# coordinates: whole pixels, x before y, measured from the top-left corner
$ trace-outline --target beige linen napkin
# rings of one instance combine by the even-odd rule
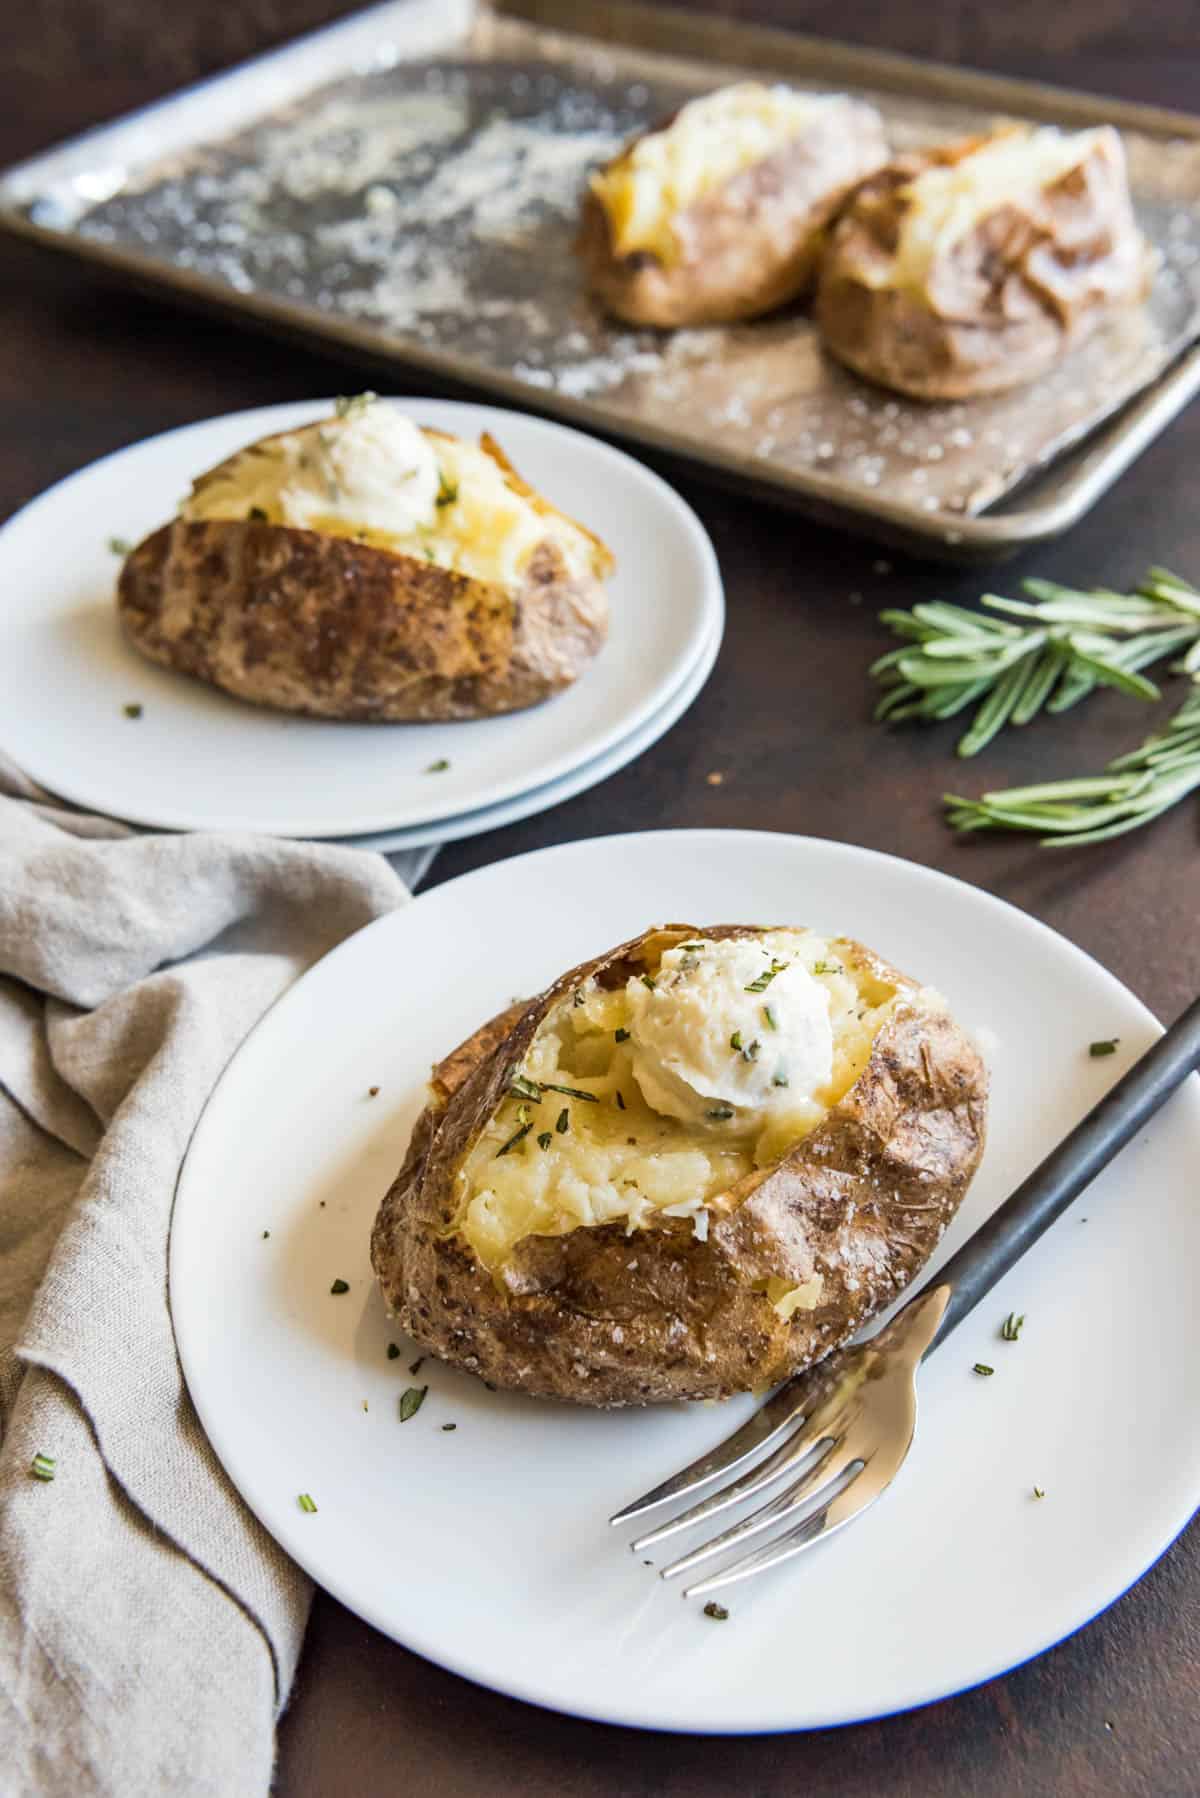
[[[167,1300],[167,1238],[176,1173],[205,1100],[240,1039],[298,974],[349,933],[408,899],[406,887],[381,857],[356,850],[238,835],[136,836],[120,825],[60,808],[0,761],[0,1788],[7,1795],[263,1794],[271,1778],[275,1719],[288,1697],[310,1601],[310,1585],[241,1503],[208,1444],[186,1393],[175,1351]],[[54,1459],[52,1482],[31,1475],[35,1455]]]

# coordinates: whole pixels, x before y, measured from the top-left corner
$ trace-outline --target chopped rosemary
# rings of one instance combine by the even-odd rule
[[[712,1619],[722,1621],[727,1620],[730,1614],[727,1608],[715,1601],[710,1600],[703,1606],[703,1614]]]
[[[443,472],[439,471],[439,488],[435,503],[437,508],[443,508],[453,504],[458,500],[459,488],[457,482],[448,481]]]
[[[547,1151],[550,1147],[552,1142],[552,1133],[549,1129],[538,1134],[536,1139],[539,1146],[543,1151]]]
[[[262,1233],[262,1237],[264,1240],[269,1239],[270,1231],[265,1228]]]
[[[386,1351],[388,1360],[393,1360],[399,1358],[401,1351],[398,1345],[394,1342],[389,1342]]]
[[[122,709],[125,717],[132,719],[140,719],[143,715],[143,707],[141,703],[135,702],[125,703]]]
[[[301,1511],[310,1514],[316,1514],[318,1508],[311,1496],[307,1493],[303,1493],[298,1496],[297,1502]]]
[[[1045,1490],[1039,1486],[1035,1485],[1032,1490],[1032,1494],[1035,1499],[1043,1499],[1045,1496]]]
[[[129,541],[119,536],[110,536],[107,541],[107,546],[111,553],[122,558],[130,554],[133,546]]]
[[[944,795],[950,827],[959,831],[998,829],[1040,832],[1043,847],[1065,847],[1108,840],[1153,820],[1200,787],[1200,687],[1195,687],[1172,719],[1134,751],[1113,760],[1101,775],[988,792],[975,800],[951,794]]]
[[[56,1459],[39,1452],[34,1456],[30,1465],[30,1472],[33,1477],[44,1482],[54,1481],[56,1470]]]
[[[373,391],[368,390],[353,396],[338,396],[335,401],[335,412],[337,417],[341,419],[351,418],[362,413],[374,403],[378,397]]]
[[[640,977],[643,984],[651,991],[655,990],[657,983],[653,976],[644,972]]]
[[[734,1117],[734,1107],[727,1105],[719,1105],[707,1110],[706,1117],[717,1121],[726,1121]]]
[[[702,941],[684,943],[676,946],[683,952],[697,952],[702,951],[709,945]]]
[[[1062,713],[1101,686],[1111,686],[1141,699],[1157,699],[1159,689],[1138,670],[1180,653],[1184,672],[1200,672],[1200,592],[1167,570],[1151,568],[1133,595],[1102,589],[1084,592],[1041,579],[1022,583],[1031,600],[1014,600],[984,593],[979,612],[939,602],[880,613],[881,621],[906,642],[873,663],[870,673],[885,690],[875,710],[876,719],[939,721],[956,715],[979,701],[972,723],[957,745],[961,757],[976,755],[1006,724],[1025,725],[1041,711]]]
[[[829,974],[842,974],[846,971],[842,965],[834,962],[830,962],[822,959],[813,964],[812,971],[814,975]]]
[[[399,1417],[401,1423],[408,1421],[415,1415],[420,1408],[428,1391],[428,1385],[407,1388],[400,1398],[399,1403]]]
[[[249,521],[262,522],[266,522],[268,518],[268,514],[264,508],[255,504],[249,510],[247,516]]]
[[[765,1003],[762,1008],[763,1017],[768,1028],[774,1031],[778,1031],[778,1023],[777,1016],[771,1004]]]
[[[765,991],[773,979],[789,965],[786,961],[777,960],[772,958],[768,969],[761,974],[743,989],[748,992],[759,993]]]
[[[495,1159],[509,1154],[529,1134],[533,1127],[533,1121],[527,1105],[523,1103],[518,1107],[517,1116],[518,1128],[504,1143],[497,1151]]]
[[[509,1093],[535,1103],[540,1103],[542,1092],[541,1085],[518,1071],[510,1078],[509,1087]]]
[[[342,1295],[349,1291],[349,1283],[342,1278],[336,1278],[331,1285],[330,1291],[332,1295]]]
[[[1106,1057],[1115,1053],[1120,1040],[1119,1038],[1095,1040],[1089,1044],[1088,1052],[1090,1057],[1095,1058]]]
[[[781,1088],[787,1088],[790,1084],[789,1076],[785,1067],[781,1066],[773,1076],[772,1081],[773,1086]]]
[[[450,768],[451,764],[449,760],[443,757],[436,760],[426,767],[425,772],[430,773],[446,771]]]
[[[454,1422],[447,1422],[442,1425],[441,1429],[443,1433],[447,1433],[454,1432],[457,1428],[457,1424]]]
[[[994,1367],[978,1362],[973,1365],[973,1371],[978,1375],[987,1377],[994,1374]]]
[[[736,1052],[741,1052],[743,1047],[743,1041],[741,1031],[735,1031],[730,1038],[730,1048]]]
[[[568,1086],[551,1082],[540,1082],[542,1091],[553,1091],[578,1100],[593,1103],[599,1103],[598,1095]]]
[[[615,1030],[614,1035],[616,1043],[621,1043],[629,1039],[630,1035],[629,1030],[623,1027],[620,1027]]]
[[[1002,1325],[1000,1333],[1002,1339],[1009,1342],[1014,1342],[1018,1340],[1021,1329],[1025,1321],[1025,1315],[1011,1312]]]
[[[618,1109],[623,1111],[627,1108],[620,1089],[616,1089],[615,1097]]]
[[[558,1134],[564,1134],[568,1131],[570,1118],[569,1108],[563,1107],[556,1121],[555,1129]]]

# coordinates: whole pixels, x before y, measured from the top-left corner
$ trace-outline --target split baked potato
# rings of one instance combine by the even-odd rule
[[[925,400],[965,399],[1025,384],[1043,374],[1117,308],[1143,299],[1152,276],[1152,258],[1134,220],[1120,136],[1110,126],[1074,133],[1014,126],[986,136],[898,158],[862,185],[833,230],[820,273],[816,307],[817,325],[827,350],[849,367],[886,387]]]
[[[372,1262],[390,1313],[423,1347],[498,1386],[598,1406],[715,1398],[781,1381],[840,1345],[916,1276],[956,1211],[984,1149],[987,1077],[980,1057],[939,998],[857,943],[800,929],[659,926],[566,974],[537,999],[494,1018],[439,1064],[401,1170],[379,1209],[371,1241]]]
[[[799,296],[810,286],[828,222],[853,186],[887,160],[881,117],[871,106],[843,95],[817,96],[745,81],[690,102],[664,124],[637,137],[592,178],[584,202],[576,248],[590,289],[611,313],[634,324],[671,327],[727,322],[759,316]]]
[[[337,719],[380,721],[471,719],[528,707],[570,685],[605,643],[608,613],[603,583],[614,563],[605,545],[526,485],[489,435],[477,446],[417,425],[395,408],[368,395],[340,404],[335,417],[253,443],[195,481],[177,516],[134,548],[121,568],[117,599],[120,623],[131,644],[152,660],[261,706]]]

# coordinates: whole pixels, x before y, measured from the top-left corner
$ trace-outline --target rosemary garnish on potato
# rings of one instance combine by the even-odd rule
[[[785,961],[772,958],[768,968],[747,985],[743,990],[753,993],[761,993],[765,991],[775,977],[785,969],[789,964]]]

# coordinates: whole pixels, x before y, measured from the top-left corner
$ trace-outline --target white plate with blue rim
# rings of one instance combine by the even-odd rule
[[[297,427],[329,413],[332,400],[288,404],[214,418],[133,445],[79,471],[32,502],[0,529],[0,582],[8,598],[0,613],[0,747],[43,787],[74,803],[152,828],[255,830],[284,836],[345,837],[424,827],[499,805],[572,775],[635,737],[677,692],[723,624],[722,588],[713,546],[694,512],[664,481],[630,456],[568,427],[491,406],[408,398],[388,401],[418,421],[469,438],[491,431],[525,477],[560,507],[598,533],[614,551],[609,641],[573,687],[541,705],[503,717],[446,724],[355,724],[291,716],[250,705],[144,660],[123,640],[113,599],[117,566],[109,540],[135,542],[173,515],[193,477],[260,436]]]
[[[962,1242],[1157,1035],[1160,1026],[1130,992],[1082,952],[1024,913],[936,871],[843,844],[754,832],[657,832],[576,842],[483,868],[439,887],[352,937],[304,977],[267,1015],[229,1066],[199,1124],[178,1186],[170,1249],[170,1300],[187,1384],[214,1447],[248,1504],[294,1558],[343,1603],[418,1654],[501,1692],[608,1722],[683,1731],[755,1732],[846,1724],[936,1700],[1009,1670],[1088,1622],[1140,1576],[1184,1527],[1200,1500],[1200,1319],[1193,1288],[1200,1257],[1200,1082],[1192,1079],[923,1369],[917,1442],[894,1486],[858,1523],[786,1569],[736,1589],[720,1622],[664,1584],[605,1522],[611,1512],[725,1436],[754,1401],[603,1413],[504,1394],[431,1360],[411,1375],[417,1350],[391,1329],[370,1272],[367,1242],[376,1207],[399,1166],[431,1063],[511,999],[657,920],[798,922],[855,936],[944,993],[991,1063],[993,1094],[987,1154],[938,1259]],[[400,1397],[411,1385],[429,1386],[420,1410],[401,1422]],[[1026,1316],[1017,1342],[999,1335],[1009,1311]],[[1092,1058],[1091,1041],[1116,1038],[1114,1054]]]

